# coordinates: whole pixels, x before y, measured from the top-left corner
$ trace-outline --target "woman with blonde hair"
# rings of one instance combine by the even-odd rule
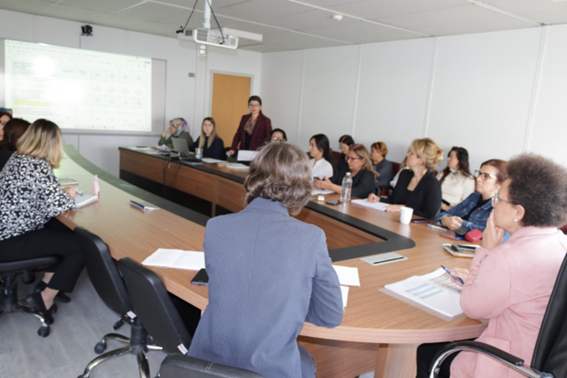
[[[79,240],[73,232],[59,222],[54,217],[73,208],[75,203],[73,198],[77,193],[76,189],[70,187],[62,189],[53,172],[53,168],[58,168],[62,152],[62,138],[60,129],[56,124],[44,119],[39,119],[31,125],[18,141],[17,150],[10,158],[0,174],[0,262],[18,261],[45,256],[60,256],[61,260],[57,265],[48,268],[42,282],[36,286],[36,292],[27,296],[28,304],[44,315],[48,324],[53,322],[52,314],[57,306],[52,302],[56,299],[66,302],[70,300],[63,292],[71,292],[84,265],[84,258]]]
[[[441,187],[433,172],[437,165],[443,158],[443,151],[431,138],[413,139],[406,157],[406,161],[409,169],[401,172],[399,179],[391,195],[387,198],[382,198],[372,193],[368,198],[368,202],[377,202],[379,201],[392,204],[385,209],[390,212],[398,212],[401,208],[405,206],[413,208],[414,214],[423,217],[430,219],[434,219],[435,215],[439,212],[441,205]]]
[[[346,160],[348,164],[348,168],[346,168],[329,178],[325,177],[320,180],[314,180],[314,187],[318,189],[325,189],[334,191],[336,193],[341,193],[343,179],[349,171],[353,181],[351,195],[355,197],[359,197],[364,198],[374,191],[377,174],[373,167],[368,151],[364,145],[360,144],[356,144],[351,146],[346,156]]]
[[[224,141],[217,135],[216,124],[212,117],[205,117],[202,123],[201,133],[197,140],[189,148],[193,153],[197,147],[203,150],[203,157],[223,160],[227,157],[224,152]]]
[[[330,261],[324,231],[313,225],[304,223],[291,216],[299,213],[311,196],[311,170],[307,155],[299,147],[282,141],[266,144],[252,162],[249,174],[245,181],[247,207],[239,213],[214,217],[207,222],[204,246],[206,258],[206,269],[209,276],[208,305],[194,335],[188,355],[207,360],[253,371],[267,377],[296,378],[315,378],[315,361],[306,349],[297,344],[297,337],[305,322],[331,328],[342,322],[343,308],[339,281]]]
[[[189,124],[182,118],[178,117],[173,119],[169,121],[169,126],[162,134],[158,142],[158,146],[164,145],[169,148],[173,150],[173,145],[172,138],[177,138],[186,140],[189,147],[193,144],[193,140],[190,134]]]

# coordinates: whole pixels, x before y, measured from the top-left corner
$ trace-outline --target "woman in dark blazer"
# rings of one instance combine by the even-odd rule
[[[193,338],[188,355],[206,360],[254,371],[266,377],[293,378],[315,378],[315,362],[309,353],[297,343],[297,337],[305,322],[331,328],[342,322],[343,306],[339,282],[330,260],[323,230],[290,216],[298,213],[310,198],[311,186],[310,164],[307,156],[299,147],[281,141],[267,144],[252,161],[249,174],[245,181],[247,207],[239,213],[212,218],[207,222],[204,248],[207,272],[209,276],[208,296],[209,302]]]
[[[238,149],[255,151],[263,146],[264,146],[266,140],[268,140],[272,131],[271,120],[265,116],[263,114],[261,110],[262,106],[262,102],[259,96],[251,96],[248,101],[250,112],[249,114],[243,116],[232,143],[231,148],[226,154],[229,157],[235,154]]]
[[[224,151],[224,142],[218,135],[216,129],[216,123],[212,117],[207,117],[202,121],[201,133],[195,142],[189,148],[193,153],[197,147],[203,149],[203,157],[224,160],[226,157]]]
[[[415,215],[430,219],[434,219],[435,215],[439,212],[441,205],[441,187],[433,172],[432,172],[443,158],[443,152],[435,142],[429,138],[423,139],[415,139],[411,144],[407,156],[407,164],[410,170],[403,170],[395,187],[392,194],[387,198],[382,198],[374,194],[370,194],[368,198],[368,202],[377,202],[379,201],[392,204],[385,209],[390,212],[398,212],[402,207],[406,206],[412,208]]]

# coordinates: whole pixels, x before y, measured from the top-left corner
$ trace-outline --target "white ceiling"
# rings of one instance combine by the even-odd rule
[[[258,42],[240,39],[240,48],[261,52],[266,52],[356,44],[514,29],[567,23],[567,1],[562,0],[333,0],[209,0],[221,26],[262,34],[264,41]],[[92,24],[96,36],[96,25],[100,25],[172,37],[176,37],[175,31],[185,23],[196,0],[0,0],[0,9],[4,9]],[[196,28],[202,25],[204,4],[206,0],[199,0],[188,28]],[[343,14],[343,20],[339,22],[332,20],[333,14]],[[210,26],[215,26],[213,18]]]

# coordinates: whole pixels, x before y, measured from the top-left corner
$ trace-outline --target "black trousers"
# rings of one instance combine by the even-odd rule
[[[45,270],[55,273],[54,274],[47,287],[58,291],[71,292],[85,264],[85,257],[81,247],[80,239],[74,232],[57,220],[53,218],[45,225],[44,229],[28,232],[24,234],[0,241],[0,262],[10,262],[55,255],[61,258],[60,262],[55,266],[50,267]]]
[[[439,343],[421,344],[417,350],[417,378],[429,378],[430,374],[430,369],[435,357],[442,347],[450,343],[446,342]],[[446,358],[440,367],[440,372],[438,376],[440,378],[450,378],[450,367],[451,363],[458,353],[454,353]]]

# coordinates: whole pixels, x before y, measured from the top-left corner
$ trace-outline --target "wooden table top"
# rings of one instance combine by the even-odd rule
[[[318,204],[331,210],[340,212],[412,239],[417,245],[413,248],[396,251],[409,259],[376,267],[357,259],[342,261],[335,264],[359,268],[361,287],[351,287],[342,324],[333,330],[306,323],[300,335],[326,339],[373,343],[389,343],[412,344],[463,339],[477,337],[486,325],[463,316],[448,322],[378,291],[387,284],[413,276],[429,273],[440,266],[468,268],[471,260],[453,257],[443,251],[442,244],[448,240],[438,236],[439,232],[420,224],[401,225],[398,214],[384,213],[351,204],[333,206]],[[98,235],[109,245],[113,257],[117,260],[127,255],[139,263],[159,248],[169,248],[202,251],[205,230],[204,226],[165,210],[171,203],[155,211],[143,212],[129,205],[129,199],[140,198],[124,190],[128,185],[118,178],[100,181],[100,199],[97,203],[63,214],[57,218],[70,227],[81,226]],[[199,308],[204,309],[207,304],[207,288],[189,284],[196,272],[163,268],[152,268],[160,275],[169,291]],[[66,150],[72,158],[62,159],[61,168],[56,171],[57,177],[71,177],[79,182],[79,186],[89,195],[95,168],[85,169],[76,163],[83,159],[66,146]],[[149,200],[142,195],[142,200]]]

